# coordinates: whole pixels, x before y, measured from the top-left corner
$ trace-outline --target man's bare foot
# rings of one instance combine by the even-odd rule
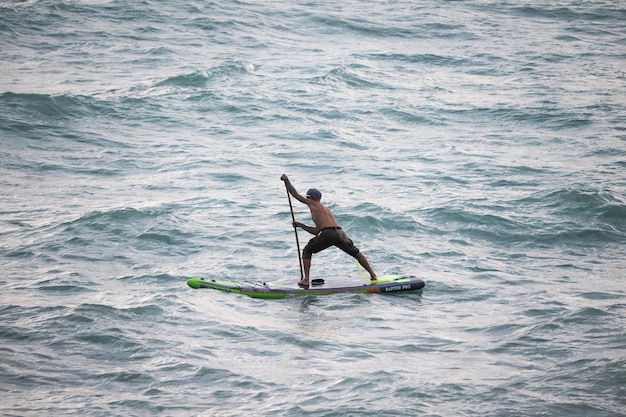
[[[309,282],[304,280],[302,280],[298,282],[298,286],[305,288],[309,288]]]

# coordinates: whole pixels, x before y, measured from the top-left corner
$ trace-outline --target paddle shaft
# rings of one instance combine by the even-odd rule
[[[297,230],[297,228],[294,223],[295,223],[295,217],[292,204],[290,195],[287,183],[285,183],[288,199],[291,213],[292,221],[293,226],[296,239],[296,241],[299,263],[299,267],[301,278],[302,279],[304,279],[303,272],[302,258],[301,257],[299,241]]]

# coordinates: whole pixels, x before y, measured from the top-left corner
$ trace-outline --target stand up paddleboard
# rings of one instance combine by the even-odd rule
[[[279,299],[297,296],[316,296],[343,293],[372,293],[387,294],[412,291],[420,291],[425,285],[424,281],[413,276],[392,275],[380,276],[377,280],[365,283],[357,278],[352,277],[338,278],[330,278],[328,283],[321,279],[313,280],[310,288],[303,288],[294,283],[290,283],[285,279],[268,282],[249,282],[231,281],[197,278],[188,279],[187,283],[191,288],[198,289],[206,288],[247,295],[254,298],[273,299]]]

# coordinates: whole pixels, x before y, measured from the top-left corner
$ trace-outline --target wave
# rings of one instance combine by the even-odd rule
[[[47,94],[18,94],[10,92],[0,93],[0,105],[3,109],[3,114],[10,113],[24,115],[31,119],[40,120],[61,120],[66,121],[73,118],[80,118],[96,114],[108,114],[115,113],[115,108],[108,103],[99,101],[90,96],[79,96],[68,94],[61,94],[57,95]]]
[[[608,189],[596,189],[580,187],[540,192],[519,202],[523,204],[536,204],[552,215],[577,220],[581,223],[595,222],[599,220],[606,222],[616,229],[626,232],[626,202],[618,193]]]
[[[47,141],[51,139],[60,139],[59,145],[64,149],[72,143],[86,143],[112,149],[122,149],[128,146],[123,141],[102,133],[110,129],[110,125],[127,119],[129,109],[124,104],[123,100],[113,99],[99,99],[94,96],[86,96],[67,94],[20,94],[8,92],[0,94],[0,131],[5,132],[9,138],[16,138],[23,146],[25,137],[31,143]],[[47,147],[46,150],[55,150]],[[136,106],[132,111],[137,111]]]
[[[321,32],[326,35],[349,36],[359,36],[376,39],[407,39],[458,38],[467,40],[475,38],[474,34],[468,31],[466,25],[460,22],[445,23],[441,22],[430,22],[417,19],[406,19],[412,13],[417,15],[432,10],[426,6],[420,11],[418,6],[410,5],[413,11],[395,7],[388,10],[394,18],[394,25],[384,20],[377,20],[377,15],[367,14],[360,15],[353,13],[348,15],[334,14],[316,14],[309,17],[310,21],[314,22]]]
[[[428,221],[429,227],[433,229],[432,233],[439,234],[448,234],[459,235],[465,239],[490,241],[495,243],[510,242],[527,235],[531,227],[523,222],[490,213],[479,212],[470,208],[458,207],[437,207],[439,208],[429,209],[422,214]]]
[[[512,122],[516,124],[525,124],[534,127],[545,127],[556,131],[574,129],[592,125],[593,123],[592,113],[583,109],[580,111],[571,111],[563,109],[543,106],[539,107],[497,107],[499,108],[487,107],[451,108],[443,107],[439,109],[442,115],[449,115],[455,118],[462,117],[475,122],[481,120],[488,120],[492,123],[499,123],[505,126],[510,126]]]
[[[445,125],[442,122],[434,118],[430,112],[426,109],[420,109],[414,112],[408,110],[404,110],[396,108],[384,108],[380,110],[382,114],[401,123],[411,125]]]
[[[101,233],[105,235],[108,241],[123,242],[134,241],[134,245],[140,248],[145,246],[142,241],[146,242],[151,245],[159,245],[172,246],[183,245],[187,238],[193,236],[193,232],[188,232],[173,226],[177,225],[184,227],[182,223],[176,219],[171,210],[165,209],[146,209],[140,210],[132,208],[124,208],[101,212],[95,212],[84,215],[79,219],[65,224],[61,229],[61,233],[66,236],[68,244],[82,244],[86,241],[102,239]]]
[[[251,63],[235,62],[225,63],[225,64],[210,68],[206,70],[201,70],[186,74],[172,76],[156,83],[155,87],[162,87],[164,86],[182,88],[200,88],[204,87],[211,81],[218,81],[222,79],[228,79],[235,78],[242,75],[253,73],[257,68]]]
[[[564,6],[558,7],[552,7],[546,4],[546,7],[534,6],[523,6],[507,9],[511,13],[525,17],[538,18],[543,18],[553,20],[561,20],[569,22],[582,21],[586,22],[595,21],[603,21],[616,19],[617,16],[624,15],[626,11],[622,8],[608,7],[600,7],[596,5],[591,6],[592,2],[588,7],[584,2],[579,5],[568,7]]]
[[[391,89],[394,88],[380,80],[371,80],[364,74],[360,72],[360,69],[366,68],[362,66],[342,66],[332,69],[322,76],[314,77],[311,81],[312,83],[317,84],[329,85],[334,87],[358,89],[368,89],[373,88]]]
[[[411,232],[415,232],[422,226],[416,222],[411,215],[391,210],[374,204],[366,203],[362,203],[351,207],[342,208],[341,212],[348,212],[353,214],[347,216],[337,212],[335,214],[339,223],[346,226],[347,229],[354,230],[358,230],[362,232],[374,233]]]
[[[452,56],[447,56],[429,53],[419,54],[382,53],[375,53],[367,56],[368,58],[378,60],[385,62],[391,61],[402,62],[413,64],[422,64],[445,67],[464,67],[472,64],[467,58],[463,58]]]
[[[433,235],[447,235],[460,242],[482,241],[500,245],[531,247],[546,247],[566,245],[581,247],[593,245],[602,247],[607,244],[626,241],[626,204],[612,192],[574,189],[564,189],[540,193],[518,200],[505,203],[494,213],[495,206],[474,206],[470,203],[463,206],[438,207],[425,210],[419,213],[425,220]]]
[[[156,85],[157,87],[162,86],[187,87],[201,87],[205,86],[208,80],[208,76],[207,73],[198,71],[190,74],[185,74],[171,77],[157,83]]]
[[[2,236],[14,244],[4,252],[4,257],[18,259],[38,259],[44,257],[50,263],[61,265],[67,262],[73,263],[80,262],[95,263],[104,261],[102,251],[122,246],[126,249],[117,256],[117,260],[123,264],[129,262],[129,257],[138,252],[157,253],[170,256],[187,255],[197,250],[194,241],[195,231],[194,226],[175,216],[170,209],[146,209],[120,208],[107,211],[89,212],[76,219],[57,224],[53,223],[37,227],[18,228]],[[66,284],[53,283],[45,287],[51,291],[57,291],[63,288],[57,286]]]

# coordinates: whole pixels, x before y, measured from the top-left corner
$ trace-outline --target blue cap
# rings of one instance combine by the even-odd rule
[[[322,195],[320,191],[314,188],[307,190],[306,197],[307,197],[318,200],[321,200]]]

